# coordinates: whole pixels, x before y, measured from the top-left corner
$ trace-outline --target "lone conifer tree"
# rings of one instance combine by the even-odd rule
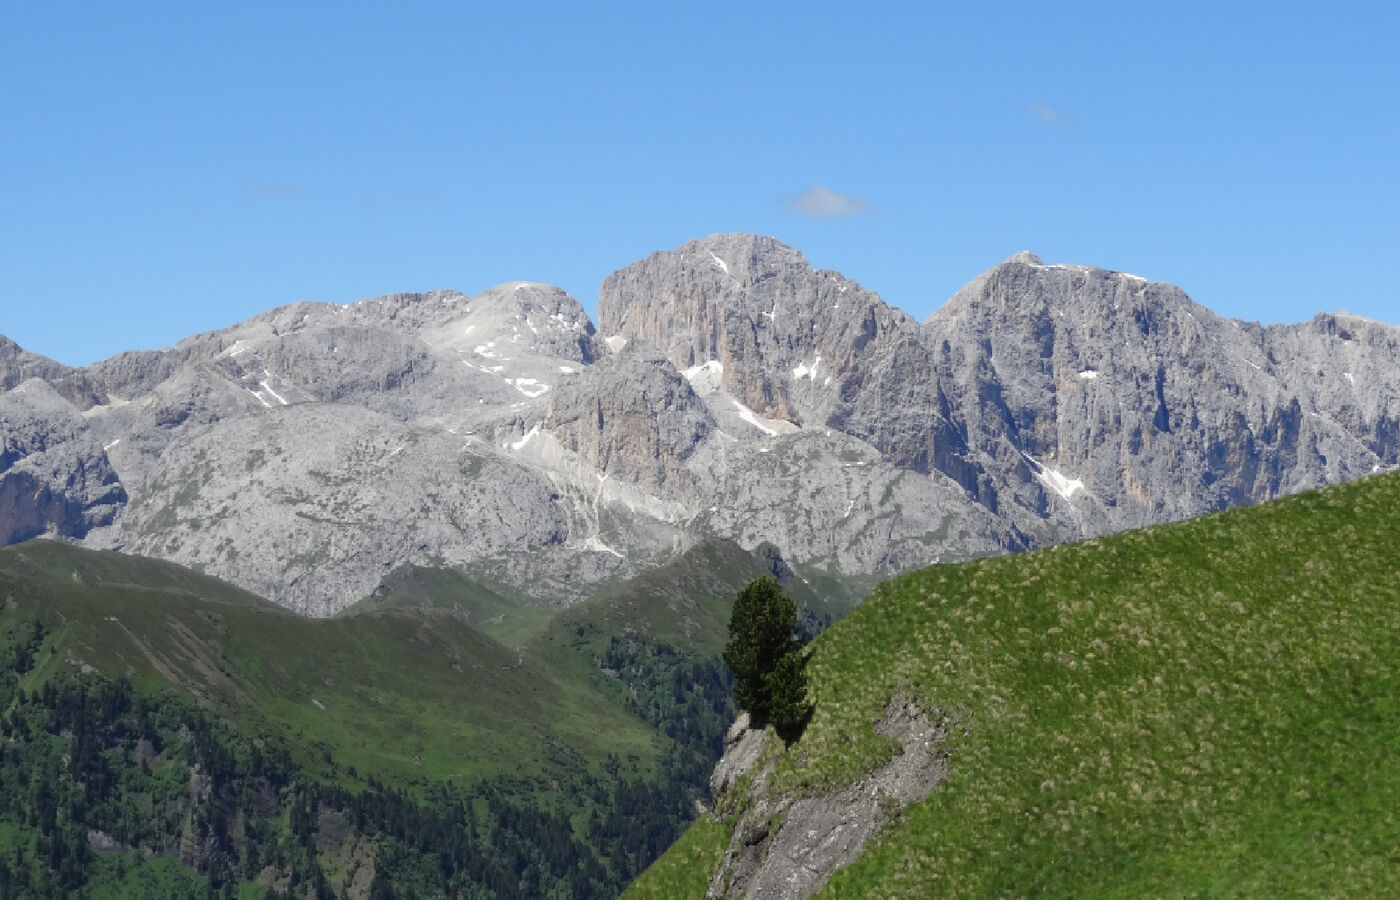
[[[759,724],[772,721],[786,740],[806,714],[805,677],[802,672],[801,642],[795,635],[797,620],[795,603],[773,576],[763,576],[738,591],[729,625],[729,638],[722,655],[735,676],[736,702]]]

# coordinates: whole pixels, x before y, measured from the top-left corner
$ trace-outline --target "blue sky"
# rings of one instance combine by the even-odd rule
[[[1400,257],[1400,4],[1363,2],[1337,11],[1317,4],[929,3],[152,3],[128,2],[6,4],[0,22],[0,331],[30,349],[78,365],[127,349],[154,348],[298,299],[344,302],[393,291],[454,288],[471,293],[514,278],[558,283],[593,309],[600,280],[632,261],[714,231],[772,234],[922,319],[979,271],[1024,248],[1050,261],[1100,265],[1182,285],[1195,299],[1229,316],[1295,322],[1337,308],[1400,323],[1394,264]]]

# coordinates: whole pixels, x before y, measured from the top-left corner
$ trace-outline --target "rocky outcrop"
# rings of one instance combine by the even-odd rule
[[[12,543],[45,534],[81,538],[94,528],[111,523],[128,498],[101,447],[76,409],[47,383],[35,377],[0,395],[0,544]]]
[[[797,900],[815,895],[835,871],[857,859],[868,839],[896,818],[906,806],[922,801],[947,778],[946,723],[901,694],[892,698],[881,721],[874,724],[875,732],[896,742],[899,748],[891,760],[843,789],[800,796],[770,791],[767,776],[771,768],[756,772],[751,782],[741,786],[740,777],[751,773],[764,759],[764,734],[749,728],[746,716],[737,721],[726,739],[726,752],[710,781],[717,805],[715,816],[737,815],[729,845],[711,879],[706,898],[742,897],[757,900]]]
[[[701,482],[700,475],[687,466],[697,449],[716,430],[712,416],[686,380],[650,345],[635,340],[614,357],[607,359],[561,386],[550,398],[543,427],[569,451],[578,455],[605,476],[619,476],[654,492],[677,492],[694,495]]]

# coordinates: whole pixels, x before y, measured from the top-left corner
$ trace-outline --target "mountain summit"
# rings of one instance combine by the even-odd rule
[[[597,330],[574,298],[551,286],[513,281],[471,297],[451,291],[391,295],[350,304],[296,303],[158,351],[126,353],[80,370],[62,366],[0,339],[0,534],[13,541],[43,532],[196,566],[309,615],[330,615],[370,593],[403,564],[451,566],[549,603],[569,603],[600,582],[657,564],[710,535],[779,546],[785,559],[839,576],[893,573],[937,561],[1039,546],[1246,504],[1400,466],[1400,329],[1338,313],[1297,325],[1265,326],[1220,318],[1171,285],[1092,267],[1048,264],[1022,251],[976,277],[923,323],[773,238],[739,234],[708,236],[626,266],[602,283]]]

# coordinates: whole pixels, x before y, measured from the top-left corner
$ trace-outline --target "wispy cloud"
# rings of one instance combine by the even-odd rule
[[[1032,103],[1026,109],[1040,122],[1057,129],[1071,131],[1075,129],[1076,125],[1074,119],[1060,109],[1055,108],[1043,103]]]
[[[861,215],[869,211],[870,205],[866,198],[838,192],[819,185],[815,185],[797,194],[784,194],[783,205],[790,210],[811,218],[837,218]]]

